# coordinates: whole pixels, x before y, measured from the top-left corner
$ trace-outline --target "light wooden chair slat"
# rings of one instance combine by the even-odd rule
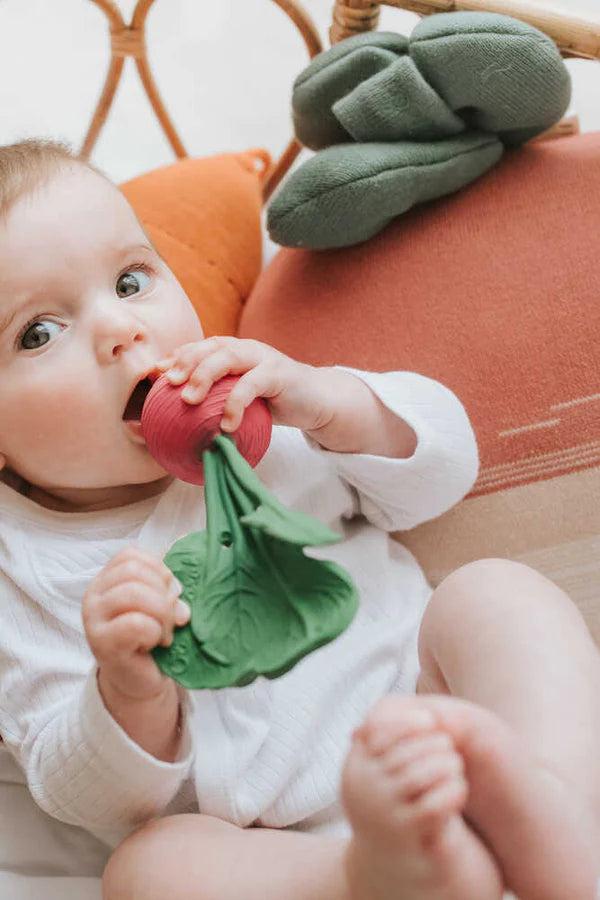
[[[563,56],[574,56],[600,60],[600,17],[596,21],[572,16],[568,11],[552,0],[545,5],[532,3],[525,0],[336,0],[333,13],[333,23],[330,30],[330,39],[332,44],[352,34],[377,29],[381,5],[410,11],[422,16],[438,13],[464,11],[490,12],[511,16],[528,23],[542,31],[554,40]]]
[[[111,57],[103,88],[79,153],[83,159],[88,159],[94,147],[111,108],[123,70],[125,58],[130,56],[134,59],[138,73],[155,114],[177,158],[183,158],[188,155],[183,143],[170,117],[152,74],[147,55],[146,38],[146,19],[155,0],[138,0],[129,23],[125,21],[114,0],[90,0],[102,10],[108,19],[111,48]],[[322,44],[317,30],[311,18],[297,0],[272,0],[291,20],[300,32],[311,58],[321,52]],[[290,167],[302,148],[294,138],[288,145],[281,156],[263,176],[263,199],[267,199]]]

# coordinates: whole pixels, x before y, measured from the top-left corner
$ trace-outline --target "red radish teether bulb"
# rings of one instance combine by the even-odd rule
[[[210,446],[216,435],[220,433],[220,425],[226,400],[240,376],[228,375],[214,383],[201,404],[188,404],[180,396],[183,385],[172,385],[166,375],[162,375],[153,385],[144,403],[141,418],[142,432],[149,451],[164,469],[183,481],[200,485],[205,483],[202,462],[202,452]],[[252,467],[256,466],[268,448],[271,436],[272,420],[268,406],[262,398],[257,398],[246,408],[241,424],[235,432],[228,434],[233,438],[238,449]]]

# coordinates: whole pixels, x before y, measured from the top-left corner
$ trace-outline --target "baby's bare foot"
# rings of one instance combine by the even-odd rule
[[[451,736],[438,727],[433,713],[415,704],[401,706],[391,724],[387,702],[372,712],[364,726],[356,732],[344,771],[342,789],[344,804],[355,834],[347,855],[348,874],[352,895],[357,900],[498,900],[502,895],[502,880],[493,859],[480,840],[465,823],[461,814],[468,792],[462,757],[456,750]]]
[[[589,806],[569,788],[567,778],[556,773],[532,754],[525,742],[495,714],[455,697],[426,695],[414,697],[389,697],[377,704],[357,733],[344,772],[343,797],[355,835],[347,857],[357,900],[365,900],[485,898],[501,896],[500,869],[506,886],[523,900],[594,900],[598,867],[598,830]]]

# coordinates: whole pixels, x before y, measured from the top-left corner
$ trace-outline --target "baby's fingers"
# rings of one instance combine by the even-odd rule
[[[259,364],[269,355],[275,353],[272,349],[254,340],[242,340],[231,337],[215,336],[197,344],[187,345],[178,352],[176,364],[168,369],[167,376],[172,384],[179,385],[188,382],[181,393],[182,398],[188,402],[196,404],[202,401],[214,383],[229,374],[243,374]]]
[[[180,384],[187,380],[196,367],[207,357],[223,348],[226,344],[227,339],[215,336],[199,342],[195,342],[183,345],[175,350],[168,359],[159,361],[156,368],[167,372],[168,379],[174,384]]]
[[[131,612],[106,625],[98,637],[98,646],[95,654],[100,666],[109,676],[110,681],[131,696],[143,696],[158,689],[164,677],[149,651],[159,643],[161,630],[156,620],[136,612]]]
[[[152,582],[152,574],[159,577],[164,585],[169,586],[173,576],[171,571],[162,560],[158,559],[136,545],[128,545],[113,557],[94,580],[93,584],[99,590],[104,590],[121,580],[136,580]]]
[[[130,611],[119,616],[111,621],[99,626],[95,638],[95,651],[102,660],[115,660],[141,652],[148,652],[160,643],[163,631],[161,624],[155,617],[139,611]]]
[[[257,397],[273,398],[284,388],[277,375],[275,366],[267,362],[254,368],[239,379],[232,389],[225,403],[221,425],[222,430],[232,432],[236,431],[240,425],[246,409]]]
[[[245,359],[229,349],[223,349],[210,355],[191,372],[188,382],[181,393],[181,397],[189,403],[200,403],[205,397],[214,383],[229,374],[239,374],[247,371],[252,364],[249,360]]]
[[[160,628],[160,636],[157,641],[168,647],[171,644],[174,625],[185,624],[184,613],[189,617],[189,606],[178,599],[178,592],[157,591],[140,582],[127,582],[118,584],[101,594],[91,593],[87,601],[84,617],[84,625],[93,650],[95,651],[97,634],[103,629],[104,625],[133,612],[139,613],[155,620]]]
[[[124,560],[104,573],[102,579],[96,583],[95,587],[100,592],[106,593],[110,590],[122,584],[142,584],[152,589],[158,593],[180,594],[182,589],[181,584],[168,567],[159,562],[156,567],[140,565],[136,560]]]

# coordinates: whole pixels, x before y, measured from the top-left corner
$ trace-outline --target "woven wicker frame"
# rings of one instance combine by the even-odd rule
[[[148,13],[156,0],[138,0],[129,23],[125,21],[114,0],[90,0],[104,12],[108,20],[111,45],[111,57],[103,89],[79,154],[84,159],[88,158],[97,140],[112,105],[123,70],[125,57],[133,57],[142,83],[155,113],[176,156],[181,159],[188,155],[161,97],[151,71],[147,56],[145,29]],[[308,15],[296,0],[273,0],[291,19],[302,35],[310,57],[317,55],[323,49],[316,27]],[[294,138],[276,163],[263,175],[263,198],[267,199],[292,164],[302,147]]]
[[[546,0],[547,5],[543,6],[521,0],[336,0],[333,15],[333,24],[330,30],[330,39],[333,44],[353,34],[377,29],[381,5],[407,10],[423,16],[443,12],[470,11],[491,12],[511,16],[535,26],[554,40],[563,56],[574,56],[600,60],[600,22],[573,17],[565,10],[560,10],[554,0]]]

